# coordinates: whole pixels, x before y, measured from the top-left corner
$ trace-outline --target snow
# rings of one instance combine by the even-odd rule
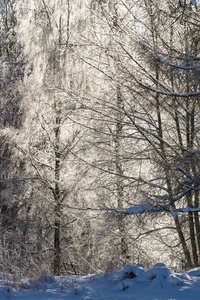
[[[181,212],[185,213],[192,212],[199,212],[200,210],[200,208],[196,208],[187,207],[183,208],[180,208],[171,210],[171,213],[173,216],[177,215],[177,212]]]
[[[149,205],[145,204],[142,205],[128,208],[126,211],[127,214],[136,214],[143,213],[145,211],[151,211],[151,207]]]
[[[197,9],[197,5],[196,0],[190,0],[188,7],[189,8],[191,8],[191,5],[194,5]]]
[[[198,71],[200,69],[200,65],[188,66],[183,63],[179,64],[173,64],[168,61],[169,60],[162,58],[164,57],[158,56],[157,59],[162,62],[169,66],[176,68],[188,70],[194,70]],[[189,5],[191,8],[191,4],[192,4],[194,3],[191,1]],[[190,60],[190,58],[187,59]],[[195,0],[194,2],[195,3]],[[195,5],[197,4],[194,4]]]
[[[56,277],[50,276],[41,276],[35,279],[28,279],[17,282],[16,277],[13,281],[11,276],[4,279],[5,275],[0,277],[0,300],[14,299],[23,300],[59,300],[63,299],[68,300],[109,300],[113,299],[118,300],[128,299],[137,300],[186,300],[190,299],[195,300],[199,299],[200,287],[200,268],[197,268],[177,273],[170,271],[163,263],[159,263],[150,269],[145,269],[143,265],[139,264],[134,266],[130,265],[125,265],[123,270],[107,273],[88,276],[77,276],[73,275]]]

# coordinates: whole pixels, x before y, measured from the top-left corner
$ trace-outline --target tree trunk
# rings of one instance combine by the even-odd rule
[[[54,231],[54,275],[58,276],[59,274],[60,276],[61,266],[61,250],[60,239],[61,241],[60,232],[60,224],[61,226],[60,217],[60,207],[59,203],[58,203],[55,208],[55,214]]]
[[[121,141],[123,129],[122,118],[122,110],[123,102],[121,93],[119,87],[117,87],[117,121],[116,125],[115,144],[115,159],[116,171],[119,176],[117,176],[117,180],[116,184],[117,188],[117,197],[118,209],[123,211],[124,207],[124,189],[123,174],[123,170],[121,154]],[[125,236],[126,232],[125,227],[126,227],[124,218],[122,215],[119,219],[119,223],[118,223],[120,235],[121,235],[121,252],[123,264],[126,264],[129,257],[128,250],[128,242],[126,237]]]

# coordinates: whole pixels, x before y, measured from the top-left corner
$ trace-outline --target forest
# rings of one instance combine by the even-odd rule
[[[198,3],[194,0],[24,0],[0,0],[0,73],[1,79],[0,98],[0,271],[29,277],[43,274],[64,275],[68,274],[81,275],[117,270],[128,264],[141,264],[150,269],[155,263],[164,262],[168,268],[182,270],[200,266],[200,101],[200,17]]]

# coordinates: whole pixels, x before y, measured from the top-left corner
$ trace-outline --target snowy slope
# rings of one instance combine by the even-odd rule
[[[163,264],[156,264],[152,269],[145,270],[142,265],[136,266],[132,266],[126,265],[123,270],[114,272],[107,274],[102,274],[80,277],[82,276],[73,276],[57,277],[45,276],[39,277],[33,280],[25,280],[17,284],[11,278],[5,280],[1,279],[0,288],[0,299],[3,300],[13,299],[26,300],[57,300],[61,299],[70,300],[93,300],[108,300],[112,299],[117,300],[129,299],[136,300],[181,300],[200,299],[200,268],[192,269],[183,273],[173,273]]]

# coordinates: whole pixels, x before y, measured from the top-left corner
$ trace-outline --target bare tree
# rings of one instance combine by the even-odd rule
[[[77,153],[81,154],[84,148],[84,140],[87,136],[87,132],[78,124],[79,108],[81,101],[81,88],[84,84],[84,75],[81,69],[81,64],[74,52],[73,48],[77,46],[76,31],[72,31],[72,24],[78,30],[76,26],[80,25],[76,18],[71,21],[71,15],[75,12],[71,1],[60,3],[55,7],[50,3],[43,1],[37,3],[34,9],[29,12],[30,23],[27,29],[30,35],[24,47],[28,59],[26,76],[24,84],[24,98],[23,103],[26,108],[26,118],[24,122],[24,132],[21,133],[21,137],[26,136],[27,142],[21,140],[18,144],[26,158],[29,172],[36,179],[32,188],[33,203],[32,208],[32,214],[35,214],[36,206],[41,210],[34,225],[43,222],[33,238],[34,242],[29,250],[34,256],[41,255],[41,260],[46,257],[50,258],[51,264],[50,268],[54,274],[58,275],[66,271],[79,272],[74,257],[74,240],[73,233],[75,222],[80,216],[73,214],[68,206],[73,203],[82,200],[81,190],[81,184],[87,172],[86,167],[81,164],[77,157]],[[19,33],[22,38],[25,19],[23,19]],[[39,39],[35,41],[33,36],[36,31]],[[65,10],[67,18],[63,17]]]
[[[1,84],[0,93],[1,97],[0,120],[1,131],[0,138],[1,147],[0,156],[0,169],[1,187],[0,192],[1,214],[1,264],[5,271],[12,271],[12,266],[13,260],[16,260],[16,268],[20,268],[20,262],[16,254],[20,252],[23,246],[20,237],[25,229],[24,219],[20,214],[24,208],[19,199],[23,192],[23,181],[17,180],[24,175],[24,163],[23,159],[15,149],[15,141],[14,137],[16,133],[21,128],[23,116],[23,110],[21,107],[21,88],[23,80],[25,64],[21,45],[16,34],[16,29],[18,24],[16,16],[15,1],[1,1],[0,6],[1,40],[0,53],[1,69],[0,73],[1,77]]]
[[[144,1],[143,5],[136,10],[134,5],[128,2],[116,1],[114,7],[119,17],[120,22],[116,18],[116,14],[110,13],[100,3],[101,13],[98,18],[104,25],[103,38],[92,39],[93,45],[100,49],[98,54],[99,59],[97,65],[93,57],[87,60],[89,64],[111,83],[120,89],[120,98],[124,100],[121,108],[109,100],[106,104],[110,109],[109,115],[101,110],[101,115],[111,123],[116,112],[121,113],[123,122],[121,127],[127,136],[127,140],[132,138],[132,149],[138,149],[134,152],[129,149],[129,158],[137,155],[137,160],[143,161],[142,170],[139,177],[137,172],[131,172],[130,168],[115,172],[110,172],[118,178],[118,182],[129,182],[127,186],[136,188],[138,183],[138,191],[135,205],[145,203],[152,207],[146,211],[167,211],[169,226],[173,219],[172,238],[175,227],[182,251],[186,267],[193,265],[197,266],[199,258],[198,248],[199,230],[198,205],[198,179],[199,175],[198,164],[198,119],[199,109],[197,103],[199,95],[198,86],[198,67],[195,63],[198,59],[198,40],[195,33],[198,27],[198,18],[195,12],[191,16],[186,3],[183,11],[176,8],[176,3],[169,1],[161,4],[156,1]],[[120,76],[115,76],[111,62],[118,56],[118,72]],[[113,49],[111,43],[106,43],[105,36],[110,38],[118,46]],[[113,25],[119,27],[113,31]],[[177,212],[186,212],[182,216]],[[137,147],[141,144],[141,152]],[[143,201],[139,200],[143,193]],[[94,37],[98,35],[96,30]],[[181,209],[186,205],[187,209]],[[140,166],[137,162],[136,168]],[[171,210],[172,215],[168,214]]]

